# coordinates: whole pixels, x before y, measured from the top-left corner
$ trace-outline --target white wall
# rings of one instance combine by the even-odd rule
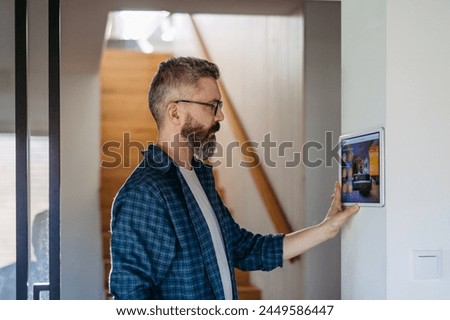
[[[105,299],[103,276],[104,272],[101,232],[99,195],[100,177],[100,88],[98,70],[89,57],[93,52],[87,52],[82,48],[73,48],[75,37],[85,37],[86,29],[91,28],[98,37],[89,36],[84,45],[93,51],[91,42],[96,42],[96,49],[100,52],[103,44],[100,30],[105,29],[106,14],[101,3],[97,4],[90,10],[83,9],[82,3],[62,2],[61,15],[61,155],[61,299]],[[90,17],[97,11],[96,20]],[[85,62],[90,60],[91,64]]]
[[[450,211],[449,207],[450,191],[450,170],[446,164],[450,154],[448,138],[450,134],[450,36],[450,2],[446,0],[422,1],[390,0],[387,7],[387,23],[388,27],[387,48],[387,124],[389,129],[386,150],[389,156],[387,168],[390,179],[387,191],[387,299],[450,299]],[[437,250],[442,252],[442,278],[433,280],[418,280],[413,278],[412,257],[412,250]]]
[[[340,133],[341,93],[341,71],[340,2],[326,2],[306,1],[305,6],[305,111],[304,119],[305,141],[311,141],[320,142],[322,146],[326,146],[325,137],[327,131],[333,133],[332,146],[336,144]],[[311,250],[303,255],[305,278],[304,299],[340,299],[340,263],[340,237],[335,238]],[[328,209],[334,184],[338,179],[338,164],[335,160],[330,165],[326,163],[327,159],[325,149],[318,151],[312,147],[309,157],[311,162],[322,161],[320,167],[305,166],[305,225],[309,226],[321,223]]]
[[[99,74],[80,74],[62,73],[61,80],[61,299],[104,299],[103,272],[100,218],[99,192],[100,136],[99,125],[100,121],[99,110]]]
[[[342,10],[342,132],[347,133],[377,126],[385,126],[386,115],[386,1],[360,0],[346,0],[341,2]],[[342,231],[342,299],[386,299],[386,207],[381,208],[363,208]],[[388,128],[385,135],[390,135]]]
[[[449,157],[447,138],[450,132],[448,121],[450,117],[449,65],[450,45],[447,31],[450,27],[450,3],[444,0],[428,1],[402,1],[346,0],[342,2],[343,38],[343,53],[342,119],[344,132],[362,129],[366,126],[382,125],[386,127],[386,204],[384,208],[371,209],[363,208],[343,232],[342,297],[348,299],[448,299],[450,295],[449,251],[450,247],[450,222],[448,204],[450,170],[444,165],[435,165],[441,161],[431,161],[420,155],[434,152],[442,160]],[[442,273],[440,279],[419,280],[414,278],[413,250],[436,250],[442,253]]]

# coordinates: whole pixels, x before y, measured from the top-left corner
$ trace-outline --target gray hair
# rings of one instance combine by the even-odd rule
[[[161,63],[157,72],[152,81],[148,95],[149,107],[158,127],[162,128],[164,109],[171,99],[181,99],[187,97],[173,97],[180,92],[180,90],[190,87],[195,87],[201,78],[208,77],[218,80],[220,76],[219,70],[216,64],[203,59],[191,57],[179,57],[175,58],[171,58]]]

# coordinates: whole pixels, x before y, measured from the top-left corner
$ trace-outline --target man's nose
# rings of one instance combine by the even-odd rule
[[[216,121],[223,121],[225,117],[224,116],[224,112],[223,114],[222,108],[218,108],[217,112],[214,119]]]

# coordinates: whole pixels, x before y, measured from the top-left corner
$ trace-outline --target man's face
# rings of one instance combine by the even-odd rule
[[[189,148],[193,151],[195,156],[200,159],[205,160],[209,159],[214,153],[216,146],[216,138],[215,134],[220,128],[220,123],[217,121],[213,124],[207,127],[204,126],[193,118],[189,113],[187,119],[181,130],[181,136],[186,139]]]
[[[183,104],[187,111],[185,121],[180,132],[182,137],[186,139],[188,146],[193,152],[196,157],[205,161],[213,155],[216,147],[216,138],[215,134],[220,128],[220,123],[224,118],[222,111],[219,109],[215,115],[212,107],[195,104]],[[202,78],[198,83],[197,88],[193,90],[189,100],[210,103],[215,103],[221,99],[219,88],[216,81],[211,78]]]

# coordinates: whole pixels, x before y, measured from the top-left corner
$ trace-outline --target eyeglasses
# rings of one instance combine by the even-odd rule
[[[188,100],[176,100],[175,103],[179,103],[181,102],[185,103],[189,103],[201,105],[212,107],[214,116],[216,115],[219,108],[222,108],[223,104],[223,101],[220,101],[220,100],[214,103],[201,102]]]

